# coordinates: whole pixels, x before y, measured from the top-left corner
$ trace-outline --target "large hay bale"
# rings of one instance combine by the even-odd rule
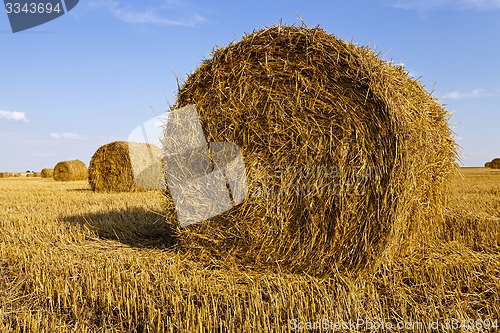
[[[85,163],[79,160],[72,160],[68,161],[64,161],[57,163],[54,168],[53,175],[54,180],[59,181],[72,181],[83,180],[87,179],[88,175],[88,171]]]
[[[7,178],[11,177],[11,174],[7,172],[0,172],[0,178]]]
[[[232,142],[240,146],[244,157],[249,192],[244,202],[228,212],[187,228],[180,228],[180,245],[203,258],[225,258],[229,253],[246,265],[268,265],[291,271],[305,271],[311,274],[329,274],[338,269],[354,270],[377,267],[378,263],[390,261],[396,252],[418,246],[421,241],[433,239],[433,229],[442,219],[450,175],[456,168],[456,145],[447,121],[449,114],[418,82],[410,78],[405,70],[380,59],[371,50],[342,41],[318,28],[276,26],[248,34],[240,41],[217,50],[190,75],[178,94],[176,108],[196,103],[201,124],[209,142]],[[171,193],[167,190],[167,207],[173,207]]]
[[[46,168],[42,169],[40,173],[42,178],[52,178],[53,176],[54,170],[49,168]]]
[[[104,145],[97,150],[91,159],[89,167],[89,183],[93,191],[108,192],[124,192],[148,189],[161,189],[164,182],[162,167],[162,160],[163,154],[161,149],[155,145],[143,143],[135,143],[122,141],[118,141]]]

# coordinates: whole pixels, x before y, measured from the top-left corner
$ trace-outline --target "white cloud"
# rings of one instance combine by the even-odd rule
[[[51,137],[58,140],[62,139],[67,140],[80,140],[84,139],[80,134],[72,133],[68,132],[58,133],[51,132],[53,133],[50,133],[50,137]]]
[[[400,67],[401,68],[407,73],[410,78],[416,79],[420,77],[420,75],[419,73],[408,68],[404,62],[400,61],[401,62],[396,62],[392,60],[390,60],[389,63],[394,66]]]
[[[473,10],[491,10],[500,9],[500,0],[391,0],[391,6],[396,8],[412,10],[424,11],[444,9]]]
[[[491,96],[491,95],[487,93],[484,89],[474,89],[472,90],[467,92],[453,91],[446,94],[446,95],[442,96],[443,99],[456,99],[473,98],[477,98]]]
[[[176,1],[164,1],[160,4],[155,6],[150,6],[144,9],[138,9],[127,6],[121,6],[117,0],[102,0],[98,1],[91,1],[88,5],[92,8],[105,7],[117,18],[127,23],[140,24],[148,24],[170,26],[178,26],[193,27],[206,20],[204,17],[198,14],[178,15],[178,18],[172,18],[174,12],[178,14],[179,10],[174,10],[174,7],[181,7],[182,4]]]
[[[27,122],[28,120],[25,113],[24,112],[8,111],[0,110],[0,120],[15,121],[20,121]]]

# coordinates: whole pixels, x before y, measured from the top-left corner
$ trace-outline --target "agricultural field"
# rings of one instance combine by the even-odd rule
[[[500,171],[477,168],[467,168],[453,178],[451,195],[442,227],[438,228],[438,241],[398,257],[390,264],[383,265],[373,273],[340,273],[321,278],[299,273],[295,274],[240,265],[231,257],[207,260],[177,246],[175,234],[168,226],[162,213],[163,197],[160,191],[109,194],[92,192],[87,181],[59,182],[49,179],[20,177],[0,179],[0,332],[241,332],[336,331],[433,332],[437,331],[476,332],[500,332],[500,295]]]

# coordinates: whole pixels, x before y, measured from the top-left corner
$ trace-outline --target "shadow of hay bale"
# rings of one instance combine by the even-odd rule
[[[92,192],[90,188],[81,188],[75,189],[77,188],[70,188],[72,189],[67,189],[68,192],[76,192],[87,193],[85,192],[89,193]]]
[[[463,243],[474,251],[478,251],[486,253],[498,253],[500,250],[500,218],[484,213],[466,211],[462,209],[453,208],[447,211],[445,217],[445,222],[442,230],[439,235],[439,239],[445,242],[449,242],[458,241]]]
[[[162,248],[173,248],[177,243],[177,237],[175,232],[165,221],[165,217],[155,212],[138,207],[122,210],[114,210],[69,216],[64,217],[62,220],[73,225],[80,225],[96,233],[101,238],[106,239],[115,240],[133,247]]]
[[[226,213],[181,230],[180,241],[183,247],[220,257],[229,252],[244,260],[311,274],[330,274],[338,269],[356,270],[373,269],[383,261],[390,261],[402,251],[420,246],[435,237],[434,228],[442,222],[451,174],[458,167],[454,161],[457,155],[453,134],[447,122],[449,114],[429,93],[402,68],[382,60],[371,50],[342,41],[318,28],[313,29],[285,26],[275,26],[245,35],[242,40],[216,50],[212,57],[201,64],[180,89],[175,109],[194,103],[198,110],[200,122],[208,142],[232,142],[240,147],[244,158],[249,191],[246,200],[239,206]],[[169,190],[164,192],[168,203],[173,202]]]

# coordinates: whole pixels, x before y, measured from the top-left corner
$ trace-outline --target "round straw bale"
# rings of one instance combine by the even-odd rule
[[[53,176],[54,170],[49,168],[45,168],[41,170],[41,174],[40,172],[42,178],[52,178]]]
[[[9,178],[11,176],[10,173],[6,172],[0,172],[0,178]]]
[[[456,146],[448,122],[449,114],[429,93],[402,68],[382,60],[371,50],[342,41],[320,29],[288,26],[273,26],[247,35],[240,41],[214,51],[212,57],[201,64],[180,89],[175,109],[195,103],[208,142],[231,142],[240,146],[244,159],[249,193],[243,203],[225,213],[180,230],[179,239],[182,246],[203,258],[216,257],[223,258],[229,253],[247,265],[262,265],[315,274],[330,274],[339,268],[353,270],[377,267],[379,263],[389,260],[399,251],[417,246],[423,239],[431,241],[433,227],[442,221],[443,206],[446,200],[450,176],[456,169]],[[172,196],[167,188],[167,207],[173,207]]]
[[[97,150],[91,159],[89,167],[89,183],[93,191],[106,192],[125,192],[149,189],[161,189],[164,182],[164,178],[162,168],[162,150],[157,146],[152,144],[118,141],[104,145]]]
[[[68,161],[64,161],[57,163],[54,168],[53,175],[54,180],[59,181],[72,181],[83,180],[87,179],[88,175],[88,171],[85,163],[79,160],[72,160]]]
[[[490,163],[490,168],[495,169],[500,169],[500,158],[497,158],[493,159]]]
[[[491,162],[486,162],[484,166],[486,168],[491,168]]]

